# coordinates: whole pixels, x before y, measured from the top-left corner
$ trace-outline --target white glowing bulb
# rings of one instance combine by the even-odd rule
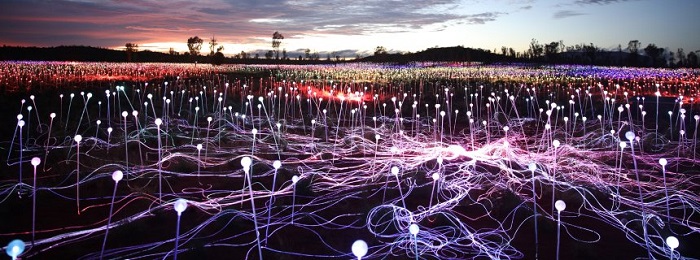
[[[250,157],[246,156],[242,158],[240,164],[241,162],[241,165],[245,171],[248,171],[249,168],[252,163],[252,161]]]
[[[31,164],[34,166],[38,166],[41,162],[41,159],[38,157],[33,157],[31,160]]]
[[[528,165],[528,169],[533,172],[537,169],[537,165],[535,163],[531,163],[529,164]]]
[[[276,170],[280,168],[282,164],[281,161],[277,160],[276,159],[273,163],[273,168]]]
[[[666,238],[666,244],[673,250],[675,250],[679,245],[679,240],[674,236],[670,236]]]
[[[566,206],[566,203],[562,200],[557,200],[555,203],[555,208],[556,208],[558,212],[560,212],[564,210],[565,210]]]
[[[399,171],[399,168],[397,166],[393,166],[391,169],[391,173],[394,175],[398,175]]]
[[[123,172],[119,170],[115,170],[117,171],[114,171],[112,175],[112,179],[116,182],[120,182],[118,181],[122,180],[123,176]]]
[[[188,204],[187,200],[181,198],[177,200],[176,200],[174,204],[174,208],[178,215],[182,215],[180,214],[185,211],[188,205]]]
[[[410,234],[413,234],[411,235],[415,236],[419,233],[420,229],[418,225],[414,223],[409,226],[409,230]]]
[[[362,240],[358,240],[353,243],[351,248],[352,252],[358,259],[363,257],[367,254],[368,250],[368,246],[366,242]]]

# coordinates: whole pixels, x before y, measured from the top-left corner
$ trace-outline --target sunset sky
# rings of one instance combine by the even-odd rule
[[[335,51],[345,56],[354,56],[354,53],[368,54],[378,45],[392,51],[417,51],[436,46],[444,47],[459,45],[492,50],[504,46],[511,47],[518,51],[525,51],[533,37],[541,43],[563,40],[564,44],[593,43],[601,48],[612,49],[621,44],[624,49],[630,40],[639,40],[643,47],[650,43],[675,51],[683,47],[686,52],[700,50],[699,18],[700,1],[694,0],[560,0],[428,0],[406,1],[384,0],[293,0],[285,1],[263,0],[202,0],[198,1],[122,0],[61,0],[51,1],[29,0],[0,0],[0,43],[5,45],[38,46],[83,45],[122,49],[127,41],[140,44],[140,50],[166,51],[171,47],[180,52],[187,50],[186,39],[196,35],[206,40],[201,52],[209,53],[207,40],[213,36],[225,47],[224,53],[230,55],[244,51],[262,53],[271,48],[271,36],[275,30],[286,36],[280,48],[292,53],[306,48],[323,53]]]

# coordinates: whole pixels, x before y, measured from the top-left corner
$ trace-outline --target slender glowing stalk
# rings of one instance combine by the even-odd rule
[[[249,193],[251,202],[253,218],[254,225],[257,245],[260,259],[261,260],[263,259],[262,252],[262,248],[260,242],[260,234],[257,221],[256,207],[254,201],[252,186],[252,175],[251,171],[252,159],[247,156],[242,158],[241,162],[241,166],[243,167],[245,178],[248,178],[249,184]]]
[[[80,170],[80,152],[79,147],[80,149],[80,142],[82,141],[82,137],[81,135],[77,135],[73,138],[76,143],[76,159],[77,163],[76,164],[76,203],[78,215],[80,215],[80,195],[79,197],[80,191],[80,174],[79,176]]]
[[[100,259],[103,259],[104,251],[111,223],[112,214],[114,205],[114,202],[119,181],[122,180],[123,176],[123,172],[119,170],[116,171],[112,173],[112,178],[115,182],[113,193],[110,205],[110,209],[108,217],[108,221],[106,226],[105,229],[105,236],[103,240],[102,247],[100,255]]]
[[[566,203],[561,200],[557,200],[555,204],[556,209],[558,213],[557,214],[557,238],[556,255],[556,259],[558,260],[559,258],[560,240],[560,236],[561,230],[560,232],[561,226],[561,213],[566,207]]]
[[[32,218],[32,246],[34,245],[35,239],[35,234],[36,212],[36,197],[37,183],[36,185],[37,179],[37,166],[41,163],[41,159],[39,157],[36,157],[32,158],[31,163],[33,165],[34,171],[34,177],[32,199],[33,197]]]
[[[294,223],[295,203],[296,185],[300,178],[298,177],[300,176],[294,175],[291,180],[292,180],[293,196],[292,206],[291,223],[294,224]]]
[[[159,118],[155,118],[155,123],[157,127],[157,132],[158,132],[157,136],[158,140],[158,176],[159,182],[158,180],[159,188],[159,200],[161,204],[162,202],[162,165],[161,144],[161,132],[160,127],[163,121]]]
[[[177,213],[176,235],[174,251],[173,255],[174,259],[175,260],[177,260],[178,250],[179,244],[180,222],[181,216],[183,211],[184,212],[185,211],[188,205],[188,201],[184,199],[179,199],[174,202],[174,209]]]
[[[533,203],[533,211],[535,235],[535,259],[538,259],[538,253],[539,245],[538,247],[539,242],[538,237],[538,232],[537,211],[537,198],[535,184],[535,172],[538,166],[534,163],[529,163],[528,168],[532,174],[532,181]]]
[[[418,260],[420,256],[420,254],[418,250],[418,245],[417,234],[419,233],[420,229],[420,227],[416,224],[414,223],[409,226],[409,233],[413,236],[414,240],[415,250],[415,259]]]
[[[268,239],[270,221],[271,217],[271,213],[274,195],[276,181],[277,173],[278,169],[282,166],[281,161],[277,160],[276,159],[273,163],[274,172],[273,175],[273,183],[272,188],[270,191],[270,197],[268,205],[268,221],[266,227],[265,238],[265,243],[267,243],[267,237]]]

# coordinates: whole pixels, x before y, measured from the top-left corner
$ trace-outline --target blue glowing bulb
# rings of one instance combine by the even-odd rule
[[[13,240],[7,245],[6,250],[7,255],[13,258],[14,259],[15,258],[24,252],[25,248],[25,244],[22,240],[16,239],[14,240]]]

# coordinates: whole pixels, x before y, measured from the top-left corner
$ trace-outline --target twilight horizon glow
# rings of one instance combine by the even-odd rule
[[[700,10],[700,1],[676,1],[671,3],[659,0],[632,1],[628,0],[504,0],[488,1],[466,0],[412,1],[268,1],[246,0],[242,1],[212,0],[189,2],[167,2],[148,0],[125,1],[63,0],[58,1],[10,0],[0,2],[0,42],[6,45],[35,46],[84,45],[120,49],[128,42],[138,43],[141,49],[165,52],[172,48],[181,53],[186,51],[186,39],[195,35],[205,40],[202,52],[209,53],[206,42],[214,35],[225,48],[223,53],[228,56],[242,52],[261,54],[271,48],[271,34],[277,30],[285,36],[280,49],[285,49],[293,55],[300,54],[306,48],[324,54],[334,52],[345,57],[370,54],[376,46],[384,46],[389,51],[414,52],[435,46],[446,47],[459,45],[499,51],[503,45],[524,53],[533,38],[545,43],[562,40],[567,46],[592,43],[604,49],[626,48],[629,40],[639,40],[643,46],[651,43],[674,52],[681,47],[687,52],[700,50],[700,35],[693,33],[697,28],[696,10]]]

